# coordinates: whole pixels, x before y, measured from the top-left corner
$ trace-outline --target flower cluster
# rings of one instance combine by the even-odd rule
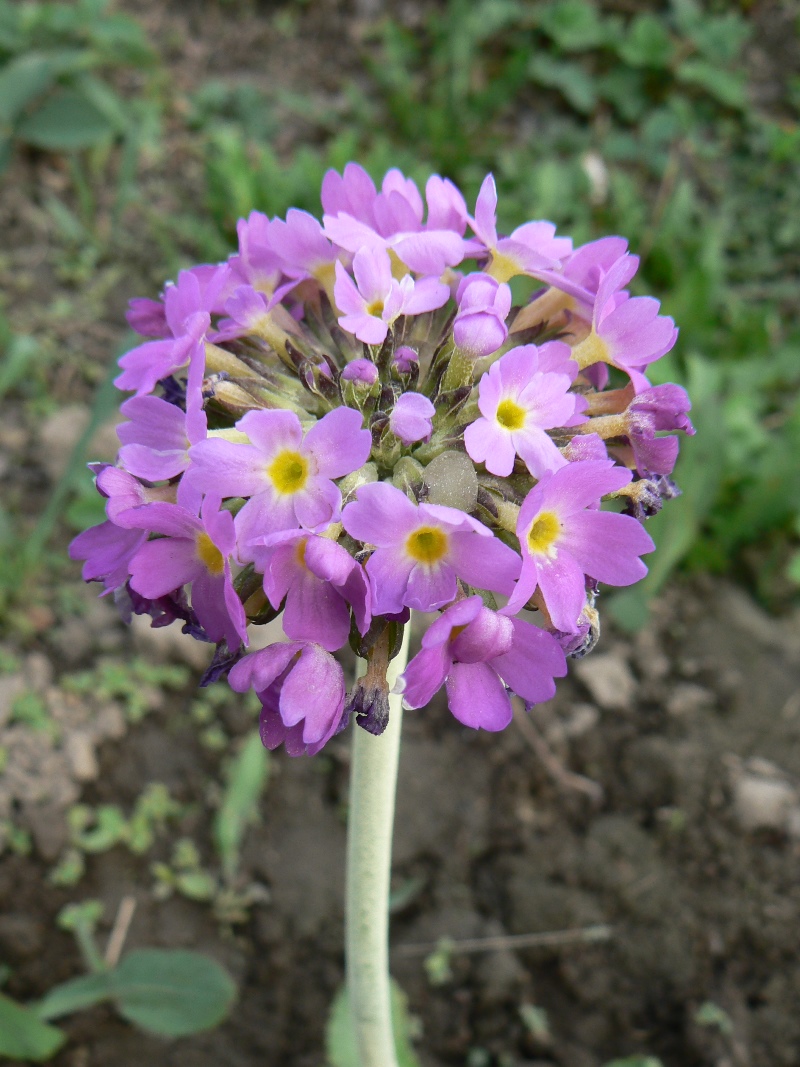
[[[387,717],[386,667],[411,609],[436,615],[399,682],[407,706],[421,708],[444,684],[452,714],[469,726],[499,731],[511,720],[510,692],[529,705],[549,698],[569,656],[588,652],[597,635],[596,583],[627,586],[647,573],[641,557],[654,547],[641,522],[677,490],[669,479],[678,453],[674,430],[692,433],[687,394],[677,385],[650,385],[647,367],[672,347],[678,331],[653,298],[630,295],[626,288],[639,266],[622,237],[608,237],[576,248],[548,222],[536,220],[498,237],[494,181],[485,178],[473,214],[452,182],[433,175],[422,196],[415,182],[391,169],[378,190],[362,167],[327,173],[322,188],[323,219],[292,209],[283,221],[255,212],[238,224],[239,250],[225,263],[184,270],[158,300],[132,300],[127,320],[145,340],[121,358],[117,387],[136,394],[123,403],[118,463],[95,466],[97,488],[106,498],[107,521],[77,537],[70,548],[88,581],[101,581],[127,613],[150,614],[154,627],[181,619],[185,630],[218,646],[205,682],[227,673],[234,690],[256,689],[262,702],[261,737],[270,749],[284,742],[289,754],[316,753],[354,714],[361,727],[380,733]],[[248,627],[280,616],[287,640],[247,654]],[[348,642],[368,663],[367,673],[349,695],[336,653]],[[530,300],[513,308],[510,279],[529,278]],[[536,610],[537,625],[519,614]]]

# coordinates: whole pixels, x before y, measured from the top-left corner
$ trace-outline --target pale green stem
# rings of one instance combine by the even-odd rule
[[[349,1000],[361,1067],[398,1067],[392,1028],[388,954],[388,932],[391,853],[397,772],[402,720],[402,697],[391,693],[389,722],[383,734],[377,737],[354,725],[353,735],[348,830],[346,905],[346,965]],[[389,664],[388,683],[390,691],[407,664],[410,624],[406,624],[400,653]]]

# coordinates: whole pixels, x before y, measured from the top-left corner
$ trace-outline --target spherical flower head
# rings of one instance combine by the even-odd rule
[[[366,565],[372,588],[374,615],[397,614],[405,607],[429,612],[456,599],[458,577],[475,587],[509,594],[520,568],[520,560],[516,553],[496,538],[487,527],[458,509],[439,505],[413,504],[404,493],[388,483],[371,483],[360,488],[342,513],[342,525],[353,538],[375,547]]]
[[[421,652],[411,660],[399,684],[405,705],[411,709],[425,706],[442,685],[446,685],[448,705],[454,716],[465,725],[492,731],[502,730],[510,723],[513,712],[506,685],[530,704],[549,699],[555,694],[554,678],[566,675],[565,656],[554,637],[529,623],[507,618],[485,607],[477,595],[458,602],[446,609],[423,635]]]
[[[514,592],[502,613],[512,615],[522,609],[538,587],[554,628],[565,633],[574,632],[584,607],[587,576],[612,585],[625,586],[640,580],[648,571],[639,556],[654,549],[653,541],[637,521],[629,516],[597,510],[602,496],[617,491],[630,482],[632,473],[608,460],[576,462],[544,475],[524,500],[518,516],[517,533],[523,557],[522,570]]]
[[[235,424],[248,443],[211,438],[192,447],[190,456],[197,469],[196,482],[204,491],[231,497],[249,498],[235,517],[240,559],[253,560],[253,539],[278,531],[302,527],[311,531],[323,529],[338,516],[342,497],[333,480],[344,476],[364,465],[371,451],[371,434],[362,427],[362,414],[350,408],[337,408],[327,414],[304,433],[298,416],[291,411],[271,410],[250,411]]]
[[[260,730],[262,742],[269,749],[274,749],[283,743],[289,756],[315,755],[335,733],[341,721],[345,697],[345,686],[342,668],[329,652],[312,642],[298,641],[289,643],[277,643],[245,657],[231,669],[228,681],[235,692],[245,692],[254,689],[262,703]]]
[[[458,308],[453,328],[454,339],[458,348],[474,360],[497,351],[506,340],[508,331],[505,321],[511,309],[512,297],[510,287],[483,273],[473,273],[463,278],[458,287],[456,297]]]
[[[492,365],[480,380],[478,405],[482,416],[466,428],[464,439],[467,452],[475,462],[483,462],[490,473],[503,477],[511,475],[516,455],[521,456],[534,478],[563,466],[567,461],[546,431],[550,428],[573,425],[585,419],[579,413],[585,405],[584,399],[569,391],[579,368],[570,358],[571,350],[562,342],[549,342],[539,348],[532,344],[511,349]]]

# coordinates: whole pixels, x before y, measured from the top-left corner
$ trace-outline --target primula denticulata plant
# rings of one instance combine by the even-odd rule
[[[576,248],[547,221],[529,221],[504,238],[497,234],[495,181],[485,178],[472,216],[459,189],[437,175],[428,180],[424,194],[397,170],[387,172],[379,192],[361,166],[326,174],[322,188],[323,221],[293,208],[283,220],[254,212],[238,224],[239,250],[225,263],[183,270],[159,300],[133,299],[127,321],[146,340],[121,358],[117,387],[135,394],[122,403],[117,465],[93,465],[98,489],[106,499],[107,521],[79,535],[70,548],[87,581],[101,581],[125,614],[149,614],[156,628],[181,619],[184,631],[217,647],[201,685],[225,676],[236,692],[254,689],[261,700],[260,737],[270,750],[283,744],[289,756],[314,755],[354,720],[348,863],[347,966],[351,1008],[363,1067],[389,1067],[396,1062],[390,1025],[386,920],[395,777],[402,707],[421,710],[444,685],[451,714],[468,727],[500,731],[512,720],[512,693],[528,708],[552,697],[568,656],[583,656],[597,641],[597,585],[629,586],[647,573],[641,557],[655,548],[642,523],[678,491],[670,479],[679,446],[673,430],[692,432],[689,398],[679,385],[650,385],[647,367],[673,347],[678,330],[652,297],[632,297],[626,289],[639,265],[622,236],[607,237]],[[249,624],[262,625],[280,616],[286,639],[247,654]],[[408,663],[410,611],[437,613]],[[348,643],[366,665],[350,688],[335,654]],[[512,307],[511,278],[532,278],[533,297],[521,307]]]

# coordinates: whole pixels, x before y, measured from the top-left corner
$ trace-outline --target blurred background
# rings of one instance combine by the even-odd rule
[[[277,756],[249,771],[242,760],[256,715],[221,688],[192,689],[205,655],[168,631],[125,630],[65,556],[68,539],[105,516],[84,463],[115,456],[113,360],[132,343],[123,315],[130,296],[156,296],[181,267],[224,259],[234,247],[236,219],[254,209],[281,216],[291,205],[317,213],[323,173],[356,159],[377,179],[392,165],[423,183],[432,171],[454,179],[471,205],[488,170],[497,180],[501,232],[541,217],[578,243],[619,232],[643,261],[633,289],[656,295],[682,330],[676,349],[655,366],[655,382],[678,381],[690,391],[697,437],[685,442],[675,477],[684,494],[647,525],[659,546],[646,582],[604,601],[605,641],[536,719],[536,735],[470,738],[441,714],[409,724],[397,854],[397,941],[506,936],[604,921],[622,932],[601,946],[489,951],[422,968],[422,955],[401,955],[395,968],[423,1025],[423,1064],[513,1065],[796,1065],[800,1060],[800,970],[785,940],[800,919],[800,613],[800,327],[797,314],[800,265],[800,5],[794,0],[596,0],[285,0],[85,0],[0,2],[0,786],[0,961],[10,994],[28,1001],[81,968],[70,932],[56,926],[66,904],[100,899],[99,931],[109,929],[125,892],[139,900],[131,943],[206,946],[239,979],[243,1000],[223,1029],[173,1048],[132,1030],[105,1008],[72,1022],[58,1065],[151,1063],[318,1064],[327,1006],[341,978],[341,863],[348,754],[344,739],[310,766]],[[238,781],[246,784],[233,856],[208,829]],[[575,789],[567,765],[599,786]]]

